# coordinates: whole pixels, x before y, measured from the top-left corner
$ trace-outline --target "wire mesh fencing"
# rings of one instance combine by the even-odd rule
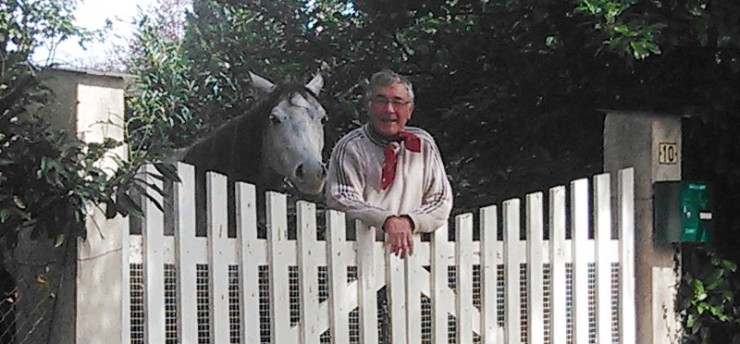
[[[51,334],[49,330],[53,322],[53,313],[56,300],[53,292],[40,296],[41,293],[34,293],[26,294],[19,292],[17,287],[9,291],[4,291],[0,300],[0,344],[30,344],[42,342],[48,342],[48,338]]]

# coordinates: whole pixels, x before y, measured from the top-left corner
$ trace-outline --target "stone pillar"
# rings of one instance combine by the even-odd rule
[[[621,168],[634,167],[635,173],[635,271],[637,343],[642,344],[680,343],[681,324],[676,311],[676,306],[680,276],[680,252],[678,247],[668,243],[656,243],[653,239],[653,183],[659,181],[673,181],[681,179],[680,153],[681,149],[681,117],[646,113],[615,112],[607,112],[605,121],[604,136],[604,171],[616,173]]]

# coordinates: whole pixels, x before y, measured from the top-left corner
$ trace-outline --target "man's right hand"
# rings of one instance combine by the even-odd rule
[[[413,254],[413,241],[412,237],[414,224],[410,218],[405,216],[392,216],[387,218],[383,225],[383,229],[385,233],[385,241],[389,246],[391,252],[402,259]]]

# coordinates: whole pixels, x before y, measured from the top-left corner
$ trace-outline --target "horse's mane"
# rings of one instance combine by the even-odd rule
[[[242,114],[230,119],[186,149],[182,160],[204,170],[215,171],[226,175],[235,180],[259,184],[266,181],[261,180],[260,172],[262,161],[262,138],[271,110],[283,99],[297,92],[305,96],[319,98],[304,85],[295,83],[284,83],[277,85],[275,89],[259,100],[248,110]]]

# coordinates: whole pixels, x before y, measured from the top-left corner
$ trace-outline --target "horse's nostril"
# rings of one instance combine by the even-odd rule
[[[303,179],[304,177],[304,166],[303,164],[299,164],[296,170],[296,177],[299,179]]]

